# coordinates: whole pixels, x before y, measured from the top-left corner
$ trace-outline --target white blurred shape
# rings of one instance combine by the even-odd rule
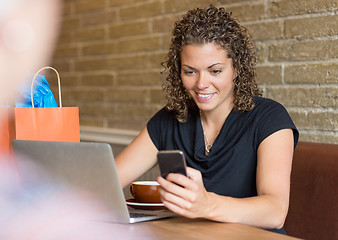
[[[22,19],[17,19],[9,22],[5,25],[2,34],[3,42],[6,47],[11,50],[15,52],[22,52],[27,50],[32,46],[33,42],[35,39],[35,33],[32,26],[24,20]]]
[[[1,19],[6,17],[11,11],[13,9],[17,6],[17,4],[21,2],[23,0],[0,0],[0,22],[1,20]]]

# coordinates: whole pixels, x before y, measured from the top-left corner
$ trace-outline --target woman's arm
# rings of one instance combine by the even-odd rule
[[[257,190],[258,196],[241,199],[223,196],[208,192],[204,188],[200,172],[191,168],[187,168],[189,178],[183,176],[178,174],[169,174],[166,180],[159,176],[158,181],[161,185],[161,197],[166,207],[180,215],[192,218],[198,218],[200,217],[223,222],[236,222],[258,227],[267,228],[282,228],[288,209],[289,199],[290,177],[294,143],[293,137],[293,133],[291,129],[285,129],[277,132],[271,135],[260,144],[257,155]],[[173,182],[185,187],[182,188],[172,182]]]
[[[117,169],[122,187],[126,186],[135,179],[140,176],[156,164],[156,155],[158,151],[151,139],[149,135],[146,126],[140,133],[115,159],[116,163]]]

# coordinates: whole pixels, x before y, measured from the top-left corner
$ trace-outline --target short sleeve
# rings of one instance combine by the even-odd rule
[[[271,100],[264,103],[263,105],[259,106],[261,109],[260,123],[258,127],[257,133],[258,141],[258,145],[265,139],[272,134],[280,130],[285,129],[292,129],[294,137],[294,147],[296,147],[298,140],[299,135],[298,131],[291,118],[284,106],[277,102]]]

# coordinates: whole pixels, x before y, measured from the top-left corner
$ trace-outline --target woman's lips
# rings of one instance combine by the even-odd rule
[[[215,94],[216,93],[197,93],[196,91],[196,96],[198,100],[202,101],[206,101],[211,99]]]

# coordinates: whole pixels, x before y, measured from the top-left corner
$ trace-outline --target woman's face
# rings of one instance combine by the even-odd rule
[[[226,51],[217,45],[211,43],[198,45],[193,44],[182,46],[181,57],[181,78],[184,86],[195,102],[200,110],[205,111],[221,111],[226,109],[228,110],[233,108],[233,101],[234,83],[233,79],[237,76],[233,66],[232,59],[228,58]]]

